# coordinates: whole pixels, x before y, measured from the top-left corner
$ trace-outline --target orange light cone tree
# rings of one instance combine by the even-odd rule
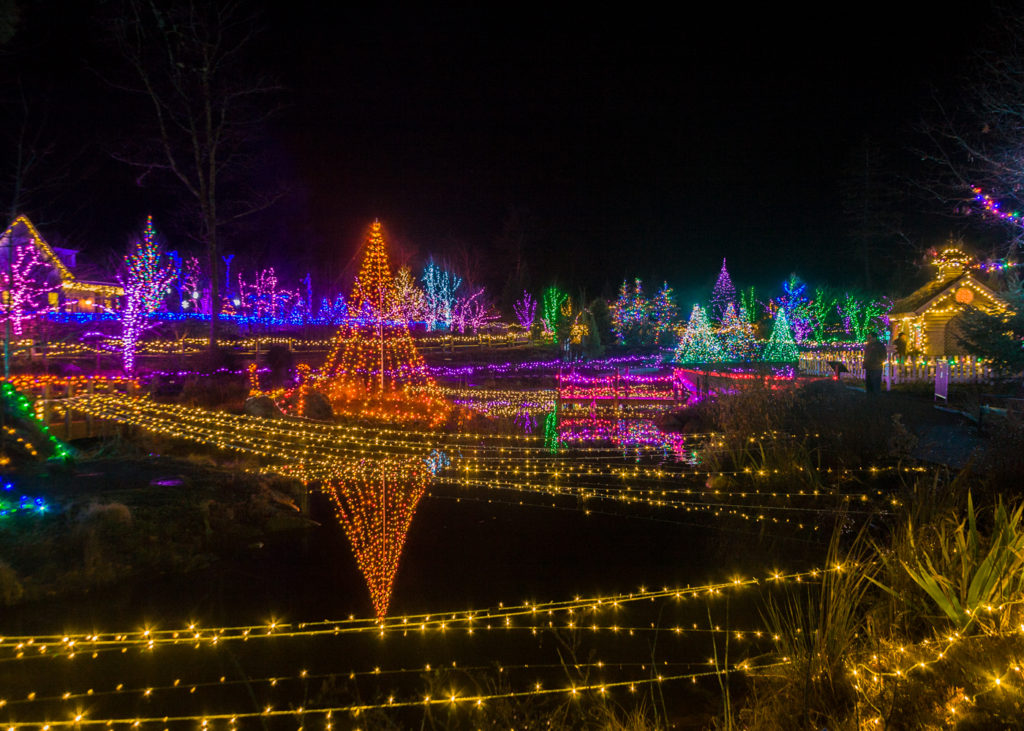
[[[376,220],[370,228],[362,265],[351,296],[352,310],[357,316],[343,324],[336,336],[334,346],[318,376],[320,385],[337,413],[391,421],[425,421],[435,426],[443,420],[449,408],[417,349],[410,334],[408,323],[399,312],[381,225]]]
[[[336,413],[388,421],[424,421],[436,427],[450,410],[414,343],[398,304],[380,223],[376,221],[370,227],[364,258],[350,300],[356,317],[342,325],[336,337],[334,346],[317,378]],[[416,508],[433,474],[425,455],[356,460],[342,467],[340,479],[325,485],[368,586],[375,613],[380,620],[386,615],[403,546]]]

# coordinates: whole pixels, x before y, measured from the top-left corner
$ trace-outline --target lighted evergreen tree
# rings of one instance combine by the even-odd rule
[[[390,319],[396,300],[381,224],[375,221],[370,229],[363,261],[350,298],[352,310],[361,313],[359,317],[345,322],[340,328],[333,348],[318,376],[334,408],[343,412],[389,420],[416,418],[436,422],[443,416],[447,407],[439,389],[430,374],[410,335],[407,322]]]
[[[796,342],[802,342],[810,336],[813,330],[810,309],[810,301],[806,294],[807,284],[795,274],[791,274],[789,278],[783,283],[783,295],[775,299],[777,306],[784,310]]]
[[[721,344],[713,331],[704,308],[695,304],[686,327],[680,338],[680,342],[675,352],[674,361],[681,364],[698,364],[722,362],[724,355]]]
[[[632,290],[624,279],[618,297],[611,307],[612,313],[612,328],[621,344],[643,344],[649,340],[652,327],[652,314],[651,305],[643,294],[642,281],[635,278]]]
[[[777,311],[772,332],[762,354],[761,360],[772,363],[783,362],[795,362],[798,358],[798,349],[794,339],[785,309],[780,307]]]
[[[714,322],[718,323],[724,315],[729,304],[737,307],[736,296],[736,291],[726,266],[726,259],[723,257],[723,263],[711,296],[711,318]]]
[[[149,215],[141,238],[136,240],[124,261],[124,270],[121,281],[125,294],[125,308],[121,319],[122,327],[122,359],[124,371],[128,374],[134,374],[137,345],[139,339],[148,326],[147,322],[149,315],[163,308],[165,295],[175,274],[171,262],[166,259],[156,238],[151,216]]]
[[[721,343],[724,358],[729,361],[749,361],[755,357],[757,347],[752,325],[745,318],[738,314],[732,304],[730,303],[726,310],[718,330],[718,336]]]
[[[651,300],[649,308],[651,325],[653,329],[653,343],[658,344],[664,344],[668,335],[674,331],[676,321],[679,315],[678,307],[675,302],[673,290],[666,282]]]

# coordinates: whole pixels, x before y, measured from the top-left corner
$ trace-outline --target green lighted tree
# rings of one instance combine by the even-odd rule
[[[733,304],[729,303],[722,318],[718,333],[725,359],[731,361],[749,361],[755,357],[757,348],[752,325],[744,318],[738,315]]]
[[[568,295],[564,293],[554,286],[552,286],[545,291],[542,299],[542,321],[546,330],[551,333],[555,333],[557,330],[562,306],[568,298]]]
[[[674,356],[675,362],[683,364],[712,363],[723,361],[724,356],[721,344],[712,329],[705,310],[698,305],[694,305],[687,325],[682,335]]]
[[[780,307],[777,312],[774,322],[773,330],[762,354],[762,360],[766,362],[792,362],[798,360],[798,351],[785,310]]]

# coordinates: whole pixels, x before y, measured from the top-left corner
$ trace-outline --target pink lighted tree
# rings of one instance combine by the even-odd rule
[[[59,284],[49,284],[50,268],[32,242],[18,241],[9,230],[0,239],[0,251],[4,255],[7,265],[0,267],[0,287],[3,293],[1,314],[15,336],[22,336],[24,323],[47,309],[47,294],[57,289]]]

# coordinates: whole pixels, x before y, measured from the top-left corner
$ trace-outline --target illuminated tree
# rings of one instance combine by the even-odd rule
[[[814,339],[819,342],[823,342],[827,335],[830,316],[835,312],[836,298],[829,290],[818,286],[815,290],[814,297],[809,304],[808,308]]]
[[[147,220],[142,237],[135,241],[124,262],[124,272],[120,279],[125,293],[125,307],[122,317],[122,356],[124,372],[130,375],[134,374],[136,353],[138,340],[146,329],[149,315],[163,308],[164,298],[175,273],[172,264],[165,257],[157,240],[150,215]]]
[[[498,315],[490,303],[485,300],[484,288],[480,288],[475,293],[468,297],[460,297],[456,299],[452,315],[452,328],[463,334],[467,329],[475,334],[488,323],[498,319]]]
[[[381,224],[375,221],[370,228],[365,255],[350,298],[353,308],[360,316],[343,323],[336,337],[334,346],[318,376],[336,412],[388,420],[422,419],[436,424],[447,412],[447,406],[412,339],[407,322],[391,319],[388,315],[394,311],[395,295]]]
[[[757,346],[752,325],[744,318],[737,314],[731,302],[727,308],[718,330],[718,336],[720,340],[723,352],[723,359],[730,361],[746,361],[753,360],[756,354]]]
[[[320,306],[317,312],[316,319],[328,324],[340,324],[348,318],[349,314],[348,304],[343,294],[338,293],[332,301],[326,297],[322,298]]]
[[[557,332],[558,324],[561,314],[561,307],[568,298],[568,295],[562,292],[556,287],[552,286],[545,290],[542,300],[542,314],[541,319],[546,331],[552,334]]]
[[[528,330],[533,324],[536,318],[537,302],[528,292],[524,290],[523,295],[513,306],[514,313],[518,323],[523,328]]]
[[[392,285],[394,291],[392,312],[390,314],[391,318],[409,323],[422,320],[426,304],[426,296],[423,290],[416,284],[409,267],[401,267],[396,274]]]
[[[842,318],[845,331],[848,337],[855,342],[864,342],[869,331],[887,332],[889,324],[888,314],[892,308],[892,303],[888,298],[872,299],[864,299],[846,293],[843,301],[837,305],[837,309]]]
[[[441,326],[447,328],[451,327],[452,314],[456,298],[456,292],[463,282],[460,278],[441,268],[431,261],[424,271],[421,280],[424,284],[425,294],[424,319],[428,330],[433,330]]]
[[[711,320],[718,323],[724,315],[729,304],[737,307],[736,295],[736,291],[726,267],[726,259],[723,257],[723,263],[711,296]]]
[[[624,344],[641,344],[649,340],[649,336],[652,324],[651,320],[652,316],[651,305],[644,296],[640,278],[635,280],[631,291],[626,281],[623,281],[618,297],[612,306],[612,327],[619,341]]]
[[[806,295],[807,285],[796,274],[792,274],[783,284],[783,295],[774,300],[778,307],[784,310],[793,332],[796,342],[802,342],[808,338],[812,331],[812,323],[809,308],[809,299]]]
[[[785,309],[780,307],[777,311],[772,332],[762,354],[761,360],[772,363],[781,362],[795,362],[798,358],[798,349],[792,333]]]
[[[238,290],[240,307],[251,316],[259,318],[275,318],[280,314],[281,296],[286,300],[292,299],[289,292],[278,290],[278,281],[273,266],[256,272],[255,279],[247,283],[240,272],[238,276]]]
[[[667,283],[663,283],[663,286],[650,301],[650,318],[653,330],[653,344],[664,344],[667,335],[674,332],[679,314],[678,307],[674,300],[674,293]]]
[[[756,324],[760,318],[762,308],[760,303],[756,297],[756,288],[752,286],[747,289],[742,291],[740,297],[740,306],[739,308],[740,316],[751,324]]]
[[[675,352],[674,361],[681,364],[703,364],[721,362],[725,356],[720,343],[713,331],[704,308],[694,304],[687,326],[680,337],[680,342]]]
[[[2,316],[15,336],[22,336],[23,324],[48,308],[47,295],[58,288],[60,284],[49,284],[51,267],[42,257],[33,241],[19,238],[11,226],[0,237],[0,253],[7,264],[0,266],[0,289],[2,293]]]

